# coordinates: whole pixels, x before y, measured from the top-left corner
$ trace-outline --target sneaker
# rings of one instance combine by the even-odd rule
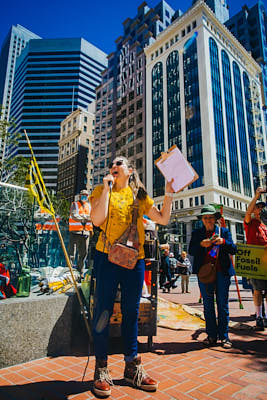
[[[135,387],[151,392],[152,391],[156,391],[158,387],[158,383],[147,374],[141,364],[141,357],[136,357],[133,361],[129,362],[126,362],[124,373],[124,378],[126,382],[130,383]]]
[[[231,349],[232,347],[232,342],[228,339],[225,339],[221,340],[221,346],[226,349]]]
[[[260,331],[264,331],[265,327],[264,329],[264,319],[261,317],[257,317],[256,319],[256,323],[255,330]]]
[[[96,360],[95,371],[94,376],[93,389],[94,393],[100,397],[106,397],[110,396],[111,392],[111,390],[110,386],[113,386],[113,383],[109,373],[109,371],[107,367],[107,361],[105,360]]]
[[[215,346],[217,342],[217,340],[218,339],[214,338],[208,336],[203,340],[203,344],[209,347],[211,346]]]

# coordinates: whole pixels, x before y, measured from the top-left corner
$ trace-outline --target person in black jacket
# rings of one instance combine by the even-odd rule
[[[217,339],[221,340],[222,347],[227,348],[231,348],[232,344],[229,339],[228,333],[229,329],[229,308],[228,301],[229,295],[230,279],[235,273],[231,259],[229,254],[235,254],[237,250],[237,246],[233,243],[230,231],[225,228],[220,228],[216,225],[216,221],[222,216],[211,204],[203,207],[199,216],[203,223],[203,227],[193,231],[189,247],[189,254],[194,256],[193,267],[193,273],[198,274],[200,267],[206,263],[213,262],[216,258],[216,282],[213,284],[204,284],[198,280],[200,291],[203,299],[207,338],[204,340],[204,344],[211,346],[217,344]],[[218,325],[217,323],[214,302],[214,292],[216,289],[216,298],[218,314]]]

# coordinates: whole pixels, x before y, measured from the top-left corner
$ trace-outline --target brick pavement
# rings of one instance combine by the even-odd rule
[[[137,390],[125,384],[122,379],[123,371],[123,364],[119,340],[111,339],[111,354],[109,358],[109,364],[114,382],[111,399],[128,400],[132,399],[185,400],[226,400],[230,399],[241,400],[267,400],[266,332],[255,332],[249,329],[242,331],[232,330],[231,336],[234,346],[231,350],[225,350],[218,346],[210,349],[204,348],[201,341],[205,336],[203,331],[196,332],[184,330],[177,331],[158,327],[158,334],[154,341],[154,346],[152,352],[147,352],[146,337],[139,337],[139,348],[145,367],[159,382],[159,390],[153,394]],[[95,398],[91,391],[94,365],[94,358],[90,356],[89,364],[84,382],[81,381],[87,359],[84,350],[71,356],[63,356],[55,358],[45,358],[0,370],[0,400],[61,400],[65,399],[86,400]],[[235,291],[232,286],[230,294],[230,315],[235,319],[254,324],[250,315],[254,311],[250,293],[246,291],[242,291],[244,310],[239,309]],[[191,285],[191,294],[181,295],[179,287],[169,294],[160,294],[162,297],[198,308],[202,307],[198,302],[198,293],[195,281]]]

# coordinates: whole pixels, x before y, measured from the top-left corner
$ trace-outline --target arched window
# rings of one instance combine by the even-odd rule
[[[210,37],[209,40],[210,60],[211,76],[212,85],[213,105],[214,123],[214,127],[216,146],[217,170],[218,175],[218,179],[219,185],[228,188],[227,166],[226,161],[225,145],[224,130],[222,110],[221,84],[219,67],[218,48],[216,43],[214,39]]]
[[[246,196],[251,196],[251,183],[249,167],[248,152],[246,136],[245,122],[244,107],[242,93],[242,89],[241,76],[239,67],[235,61],[233,61],[233,74],[234,78],[235,98],[237,117],[238,130],[239,138],[240,151],[243,181],[244,192]]]
[[[198,68],[197,39],[193,40],[189,39],[184,45],[183,56],[184,84],[184,95],[185,107],[186,129],[187,153],[188,160],[199,175],[199,179],[189,186],[192,188],[203,186],[204,182],[203,159],[201,126],[200,105],[199,87]]]
[[[163,69],[162,62],[158,62],[152,69],[152,141],[153,161],[160,157],[161,154],[164,150],[164,132],[163,109]],[[158,169],[153,162],[153,196],[162,196],[165,191],[165,182],[164,178]]]
[[[224,49],[221,53],[222,61],[223,83],[224,87],[224,91],[225,107],[227,128],[228,146],[230,167],[232,190],[237,192],[241,191],[240,187],[240,183],[239,170],[238,168],[239,164],[237,150],[237,145],[235,123],[232,84],[230,64],[229,58]]]
[[[177,50],[171,52],[167,59],[166,63],[167,81],[167,94],[168,116],[168,149],[173,145],[177,145],[181,150],[182,148],[181,123],[180,95],[179,65],[179,54]]]

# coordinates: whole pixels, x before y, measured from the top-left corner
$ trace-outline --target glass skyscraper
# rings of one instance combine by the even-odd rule
[[[3,117],[8,121],[10,110],[11,100],[13,87],[13,83],[15,70],[16,61],[25,47],[27,43],[30,39],[40,39],[40,36],[36,35],[20,25],[15,25],[17,26],[12,26],[3,44],[1,49],[0,60],[0,104],[4,107],[3,113]]]
[[[252,56],[259,64],[262,70],[262,75],[261,79],[262,83],[263,99],[263,108],[265,120],[265,126],[267,127],[267,10],[262,0],[259,0],[254,6],[250,8],[245,4],[240,11],[229,19],[225,24],[231,32],[237,38],[247,51],[251,52]],[[264,164],[267,162],[262,151],[259,157],[261,164],[258,178],[257,179],[255,167],[254,170],[254,187],[258,186],[261,180],[265,177]],[[267,135],[267,130],[266,128],[265,133],[260,131],[257,132],[257,138],[253,138],[253,131],[250,132],[251,150],[253,147],[253,142],[259,142],[258,151],[263,148],[262,144]],[[251,90],[247,76],[243,76],[246,94],[251,97],[253,103],[258,103],[257,96],[257,90],[255,93],[255,87]],[[253,107],[248,100],[246,104],[248,118],[250,121],[253,117]],[[260,113],[257,113],[256,118],[260,120],[261,116]],[[256,155],[255,152],[250,156],[255,159]]]
[[[42,170],[47,187],[55,189],[57,184],[58,142],[60,135],[60,122],[74,110],[78,108],[86,110],[88,105],[95,99],[95,89],[101,82],[101,73],[107,64],[105,53],[82,38],[73,39],[53,39],[31,40],[26,47],[17,62],[13,90],[11,110],[11,114],[17,125],[17,130],[21,132],[25,129],[29,137],[39,165]],[[26,141],[23,137],[16,152],[25,157],[31,156]]]
[[[199,175],[199,179],[174,197],[171,224],[172,233],[182,232],[183,239],[188,243],[192,229],[196,224],[196,216],[204,204],[211,203],[221,204],[224,208],[224,215],[234,237],[241,231],[244,214],[255,188],[255,178],[260,180],[262,160],[266,160],[266,139],[258,140],[265,128],[263,116],[260,79],[261,68],[230,32],[215,16],[204,2],[198,2],[179,18],[160,35],[157,40],[145,49],[146,62],[146,155],[147,187],[150,195],[154,195],[155,203],[162,207],[165,182],[155,166],[155,160],[172,145],[177,145]]]

